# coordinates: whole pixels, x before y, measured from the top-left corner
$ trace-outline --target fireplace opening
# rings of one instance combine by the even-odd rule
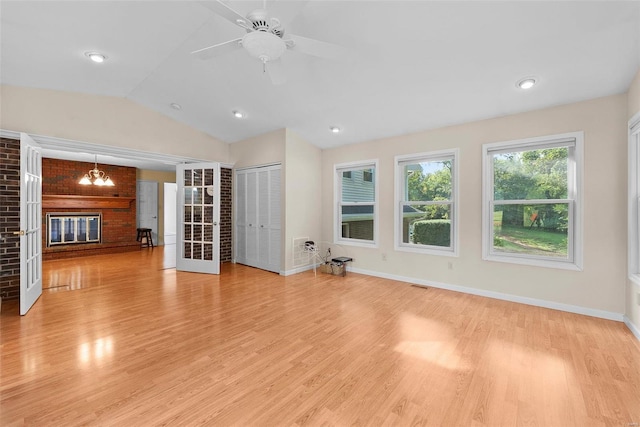
[[[47,231],[47,247],[61,245],[79,244],[90,243],[101,243],[102,214],[98,213],[49,213],[46,215]]]

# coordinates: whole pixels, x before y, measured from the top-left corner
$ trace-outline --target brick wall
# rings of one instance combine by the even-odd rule
[[[19,251],[20,237],[11,233],[20,229],[20,220],[19,216],[20,210],[20,141],[11,139],[0,138],[0,296],[4,299],[19,299],[20,275],[20,255]]]
[[[133,198],[128,208],[117,209],[93,208],[86,209],[76,208],[59,208],[43,209],[43,260],[127,251],[139,249],[139,245],[136,241],[136,168],[102,164],[98,163],[98,169],[103,170],[116,185],[111,187],[78,184],[79,179],[90,170],[94,168],[94,164],[81,162],[44,158],[43,163],[43,195],[74,195],[122,197]],[[65,245],[46,247],[46,215],[50,212],[102,212],[102,243],[88,244]]]
[[[227,168],[221,168],[220,197],[221,195],[220,220],[220,262],[228,262],[232,260],[232,170]]]

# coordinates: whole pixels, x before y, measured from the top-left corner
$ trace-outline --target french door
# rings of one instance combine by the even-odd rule
[[[21,178],[20,189],[20,231],[16,232],[20,237],[20,314],[25,315],[42,293],[42,165],[41,148],[34,140],[25,133],[21,133],[20,174]]]
[[[177,215],[176,270],[214,274],[219,274],[220,264],[219,248],[220,234],[220,164],[213,163],[198,163],[178,165],[176,169],[177,195]]]

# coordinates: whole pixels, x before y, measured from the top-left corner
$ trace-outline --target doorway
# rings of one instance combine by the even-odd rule
[[[156,246],[159,242],[158,237],[158,182],[154,181],[146,181],[138,180],[136,193],[137,197],[137,228],[148,228],[152,230],[152,240]]]

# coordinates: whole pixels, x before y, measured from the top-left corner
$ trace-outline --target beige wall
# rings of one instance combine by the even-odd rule
[[[322,159],[321,150],[307,142],[290,129],[286,131],[286,156],[285,171],[286,181],[285,185],[287,201],[286,205],[285,222],[286,226],[284,242],[284,270],[288,271],[294,268],[293,257],[293,238],[309,236],[313,240],[318,241],[321,236],[321,202],[322,180],[320,179]]]
[[[615,189],[626,188],[627,137],[626,133],[627,95],[618,95],[538,111],[471,123],[327,150],[323,151],[322,182],[333,183],[333,164],[368,159],[378,159],[380,225],[379,249],[348,246],[349,255],[354,258],[353,267],[383,275],[393,275],[527,298],[615,313],[620,317],[625,308],[626,254],[626,222],[621,220],[621,212],[626,212],[626,193]],[[584,214],[584,271],[580,272],[483,261],[481,246],[481,187],[482,144],[486,143],[563,133],[584,130],[585,143]],[[460,148],[460,245],[458,258],[394,251],[394,199],[393,186],[394,156],[450,148]],[[323,240],[333,240],[333,185],[325,185],[322,189],[322,222]],[[449,261],[453,262],[453,269],[448,269]]]
[[[280,129],[275,131],[234,143],[229,145],[229,162],[233,164],[235,168],[244,168],[279,163],[284,163],[285,157],[286,129]]]
[[[1,85],[0,90],[0,129],[25,132],[33,134],[152,152],[224,162],[228,161],[228,145],[206,134],[124,98],[93,95],[41,89]]]
[[[140,181],[154,181],[158,183],[158,228],[157,232],[158,236],[158,245],[164,245],[164,183],[176,183],[176,172],[170,172],[138,169],[136,179]]]

